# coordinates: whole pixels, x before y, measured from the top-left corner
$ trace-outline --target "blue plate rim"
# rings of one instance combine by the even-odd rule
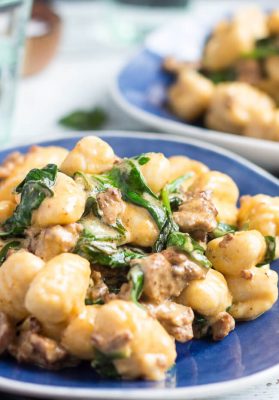
[[[236,390],[240,391],[250,386],[257,384],[274,377],[279,373],[279,363],[273,366],[260,372],[237,379],[230,380],[217,383],[188,387],[156,389],[116,389],[83,389],[64,386],[58,387],[17,381],[13,379],[0,377],[0,389],[10,393],[52,398],[95,399],[115,399],[122,400],[125,393],[125,399],[138,400],[144,399],[157,400],[164,398],[170,400],[178,400],[195,399],[203,397],[212,397],[231,393]],[[69,138],[74,139],[92,134],[103,138],[110,137],[141,138],[153,140],[173,141],[192,145],[215,152],[235,161],[242,165],[254,170],[258,174],[279,187],[279,179],[273,176],[260,167],[240,156],[230,151],[218,146],[202,142],[196,139],[188,138],[175,135],[156,133],[109,130],[109,131],[92,131],[77,133],[69,133],[54,135],[44,136],[37,140],[31,137],[23,140],[14,140],[8,145],[1,147],[1,151],[8,150],[17,147],[35,144],[43,144],[47,142]]]

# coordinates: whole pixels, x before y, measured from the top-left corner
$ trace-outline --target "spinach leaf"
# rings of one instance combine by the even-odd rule
[[[19,249],[21,245],[21,242],[19,241],[12,241],[4,245],[0,252],[0,264],[1,266],[6,259],[7,257],[7,255],[10,249]]]
[[[21,199],[12,216],[6,220],[2,226],[3,230],[0,234],[1,237],[10,236],[18,236],[22,235],[25,229],[30,226],[32,217],[32,212],[37,209],[38,209],[42,202],[45,198],[53,196],[53,192],[50,188],[54,185],[56,178],[58,169],[56,165],[52,164],[48,164],[47,166],[41,169],[33,169],[29,172],[24,180],[16,187],[16,193],[21,193]]]
[[[229,233],[234,233],[236,232],[236,228],[235,226],[224,223],[218,223],[217,227],[209,234],[210,238],[218,238],[223,236]]]
[[[165,187],[169,194],[176,193],[178,193],[180,187],[184,182],[192,177],[193,177],[194,174],[190,172],[181,176],[167,184]]]
[[[135,265],[135,266],[131,268],[127,276],[128,279],[131,280],[132,284],[131,297],[132,301],[136,304],[139,305],[138,301],[141,296],[143,290],[144,280],[144,274],[142,270],[139,265]]]
[[[261,267],[267,264],[269,264],[275,259],[276,251],[276,238],[272,236],[265,236],[266,246],[267,246],[266,249],[265,257],[262,263],[257,264],[256,267]]]
[[[172,228],[172,224],[170,221],[170,206],[168,211],[166,208],[166,204],[162,203],[159,199],[148,186],[141,172],[136,159],[125,159],[109,171],[104,174],[94,176],[97,181],[105,188],[110,186],[118,188],[121,192],[124,200],[144,208],[149,212],[157,225],[160,231],[159,239],[154,247],[154,251],[159,251],[163,248],[167,235]]]
[[[78,110],[71,113],[63,117],[58,121],[60,125],[64,126],[64,127],[73,129],[78,130],[92,130],[100,128],[104,125],[108,118],[106,113],[101,107],[97,107],[90,110]]]
[[[93,264],[97,264],[114,268],[123,267],[128,266],[130,261],[135,258],[139,258],[144,257],[143,251],[139,249],[126,246],[121,247],[117,247],[116,243],[113,242],[114,238],[107,237],[99,238],[89,233],[88,231],[84,230],[81,235],[75,247],[74,252],[89,260]]]
[[[85,305],[103,305],[104,303],[103,299],[99,298],[95,300],[88,298],[86,298],[85,301]]]
[[[178,225],[173,221],[171,206],[167,186],[166,186],[161,190],[161,195],[162,203],[166,211],[166,218],[164,224],[161,229],[159,233],[158,239],[156,241],[153,247],[153,251],[158,252],[162,251],[166,245],[170,234],[173,232],[178,231],[179,229]]]
[[[181,250],[186,252],[192,260],[207,268],[211,268],[212,264],[207,258],[204,253],[205,252],[202,246],[199,245],[196,241],[192,239],[188,233],[176,232],[172,232],[169,236],[167,242],[167,248],[172,246],[176,247]]]
[[[107,189],[94,178],[94,176],[88,175],[81,172],[76,172],[73,178],[77,181],[81,181],[88,195],[86,202],[85,209],[84,213],[82,217],[81,224],[83,221],[84,217],[88,216],[91,212],[92,214],[100,219],[102,218],[102,212],[100,209],[97,199],[97,194]],[[126,230],[121,221],[117,219],[115,224],[108,225],[115,229],[122,238],[126,234]]]
[[[150,161],[150,157],[145,154],[145,153],[142,154],[137,156],[133,158],[133,159],[137,161],[139,165],[144,165]]]
[[[113,363],[114,360],[126,358],[128,356],[119,352],[117,353],[106,354],[97,349],[95,349],[95,357],[93,361],[92,360],[91,365],[100,376],[104,378],[117,379],[121,378],[120,377]]]
[[[218,84],[222,82],[226,82],[235,81],[236,79],[236,72],[234,68],[227,68],[227,69],[216,71],[200,70],[200,74],[201,73],[213,82],[213,83]]]
[[[271,56],[278,55],[279,53],[279,41],[277,37],[275,36],[271,36],[269,37],[257,40],[254,49],[253,49],[249,52],[242,54],[242,58],[260,60],[265,59]]]

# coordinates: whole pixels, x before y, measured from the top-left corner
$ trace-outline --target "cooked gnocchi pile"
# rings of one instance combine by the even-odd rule
[[[174,83],[169,88],[167,96],[168,106],[174,114],[183,120],[189,121],[202,120],[207,128],[216,130],[275,141],[279,141],[279,10],[275,10],[268,14],[255,7],[240,10],[229,20],[223,20],[216,25],[204,46],[201,62],[193,63],[181,62],[169,57],[164,60],[163,67],[167,72],[173,74],[175,78]]]
[[[271,308],[278,298],[277,273],[270,269],[270,262],[276,258],[276,242],[279,236],[279,197],[273,198],[263,194],[242,197],[237,209],[239,192],[235,182],[226,174],[209,170],[206,165],[183,156],[166,157],[160,153],[146,153],[130,158],[119,158],[108,144],[97,137],[89,136],[81,139],[70,152],[60,147],[32,147],[27,154],[12,153],[0,166],[0,237],[0,353],[9,353],[20,362],[31,363],[43,368],[54,369],[76,365],[82,360],[90,361],[96,372],[102,376],[112,378],[160,380],[176,360],[175,340],[184,343],[194,338],[210,337],[214,340],[221,340],[235,328],[235,320],[252,320]]]

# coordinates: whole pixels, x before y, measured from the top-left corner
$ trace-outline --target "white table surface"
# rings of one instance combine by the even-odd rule
[[[64,20],[64,31],[58,55],[48,68],[39,75],[25,79],[20,82],[16,110],[14,127],[12,137],[21,140],[33,136],[36,140],[51,134],[61,133],[65,131],[57,125],[57,121],[61,116],[78,108],[89,108],[99,104],[109,112],[109,120],[105,129],[117,129],[150,131],[154,130],[146,125],[136,122],[126,115],[115,106],[109,96],[109,86],[118,70],[128,57],[133,54],[136,48],[122,49],[103,49],[100,54],[100,46],[88,29],[88,22],[92,23],[92,18],[96,21],[103,17],[104,13],[103,6],[97,1],[84,3],[80,1],[79,5],[60,2],[56,4],[57,9]],[[237,384],[235,394],[223,396],[221,400],[279,400],[279,377],[271,380],[260,385],[252,387],[241,393],[237,393]],[[202,14],[205,5],[214,11],[214,7],[219,7],[221,2],[216,0],[209,5],[209,1],[201,3],[194,2],[194,12]],[[236,3],[241,4],[241,0]]]

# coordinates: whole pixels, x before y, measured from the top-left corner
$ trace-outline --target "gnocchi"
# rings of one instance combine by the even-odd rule
[[[175,340],[182,343],[208,335],[215,341],[223,339],[235,328],[235,320],[248,320],[256,318],[271,308],[278,297],[278,274],[269,267],[279,253],[279,198],[262,194],[241,197],[239,211],[238,206],[239,190],[233,179],[225,173],[210,170],[204,163],[191,159],[184,155],[167,157],[161,153],[150,152],[129,158],[120,159],[109,145],[99,138],[91,136],[81,139],[70,153],[57,148],[35,149],[25,156],[13,153],[0,168],[3,180],[0,184],[6,191],[0,199],[0,344],[1,352],[7,351],[20,362],[27,362],[44,368],[57,369],[75,364],[81,360],[91,365],[99,375],[111,378],[162,380],[176,358]],[[34,151],[34,159],[29,155]]]

